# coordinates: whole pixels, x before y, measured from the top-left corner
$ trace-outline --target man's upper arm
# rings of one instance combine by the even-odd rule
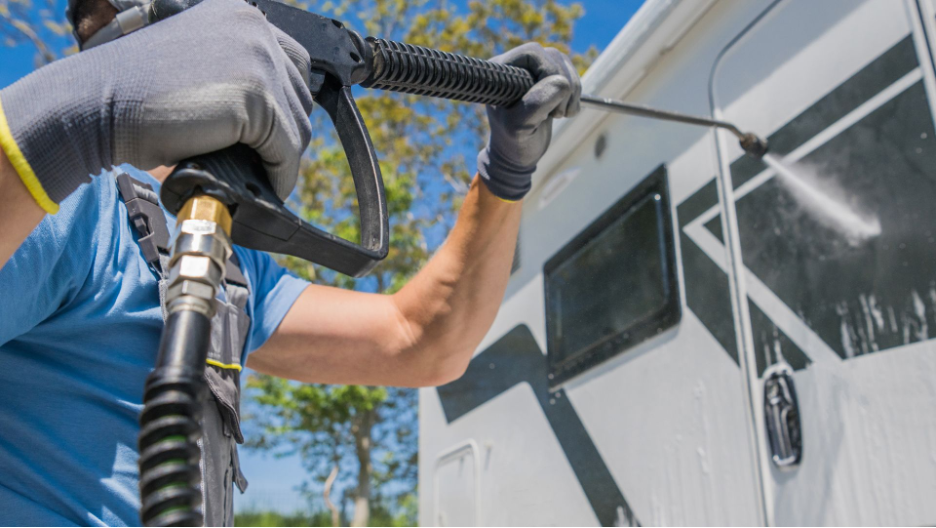
[[[251,293],[248,307],[251,323],[245,346],[245,357],[265,344],[279,326],[285,316],[304,289],[308,286],[308,282],[294,276],[277,263],[267,253],[235,247],[243,272],[250,282]]]
[[[283,319],[281,324],[265,345],[250,357],[250,368],[268,374],[308,383],[379,385],[410,385],[412,379],[407,352],[414,340],[405,321],[390,296],[355,291],[313,284],[304,290]]]
[[[98,206],[91,188],[85,187],[62,202],[60,211],[57,215],[45,217],[26,239],[0,271],[0,346],[24,334],[48,318],[69,301],[80,287],[80,278],[84,277],[90,265],[90,250]],[[84,248],[80,255],[75,248]]]
[[[10,162],[0,143],[0,227],[0,270],[41,220],[45,213],[32,197],[19,175]]]

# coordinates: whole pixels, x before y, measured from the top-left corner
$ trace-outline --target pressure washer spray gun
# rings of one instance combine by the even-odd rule
[[[148,526],[202,526],[199,458],[199,400],[204,390],[203,377],[216,298],[233,245],[295,256],[352,276],[363,276],[388,255],[389,239],[388,211],[377,156],[350,89],[357,86],[505,107],[519,101],[535,82],[527,70],[374,37],[365,38],[334,20],[271,0],[249,0],[273,24],[303,45],[312,59],[311,93],[333,122],[349,163],[359,203],[360,239],[359,245],[313,227],[288,211],[270,186],[258,156],[242,144],[182,161],[162,185],[161,198],[166,208],[177,216],[177,230],[172,249],[166,305],[168,312],[156,366],[146,382],[139,440],[140,463],[141,521]],[[652,118],[727,129],[737,136],[745,152],[759,159],[768,149],[765,141],[726,122],[658,110],[584,95],[581,102],[601,109]],[[159,20],[183,11],[198,0],[156,0],[150,16]]]

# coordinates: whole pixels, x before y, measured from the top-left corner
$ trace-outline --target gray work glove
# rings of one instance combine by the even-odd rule
[[[305,49],[266,21],[262,13],[241,0],[206,0],[184,12],[116,40],[43,67],[0,92],[0,101],[13,139],[41,186],[39,196],[31,187],[32,194],[48,212],[54,212],[57,204],[92,175],[124,162],[145,170],[241,143],[254,148],[263,159],[272,187],[285,200],[297,181],[300,158],[312,134],[308,118],[313,102],[309,91],[310,59]],[[54,204],[41,203],[42,190]],[[28,187],[31,177],[18,170]]]
[[[550,143],[553,118],[572,117],[580,111],[581,82],[568,56],[553,48],[545,48],[535,43],[527,43],[491,59],[492,62],[521,67],[530,71],[536,83],[519,102],[509,107],[487,106],[487,113],[491,131],[487,147],[478,154],[478,168],[483,180],[492,193],[504,200],[513,201],[520,200],[531,188],[531,177]]]

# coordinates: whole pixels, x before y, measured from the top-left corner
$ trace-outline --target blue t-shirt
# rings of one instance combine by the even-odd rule
[[[163,324],[156,277],[144,260],[112,175],[96,177],[62,202],[59,214],[45,218],[0,272],[0,525],[139,525],[137,449],[138,415],[141,410],[144,381],[154,365]],[[307,283],[288,274],[265,253],[234,247],[251,292],[247,310],[252,322],[242,360],[270,337]],[[147,173],[123,166],[132,177],[159,187]]]

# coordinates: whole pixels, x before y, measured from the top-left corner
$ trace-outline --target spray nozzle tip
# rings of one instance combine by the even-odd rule
[[[768,145],[767,141],[752,133],[746,133],[741,137],[739,142],[742,149],[749,155],[757,159],[761,159],[768,151]]]

